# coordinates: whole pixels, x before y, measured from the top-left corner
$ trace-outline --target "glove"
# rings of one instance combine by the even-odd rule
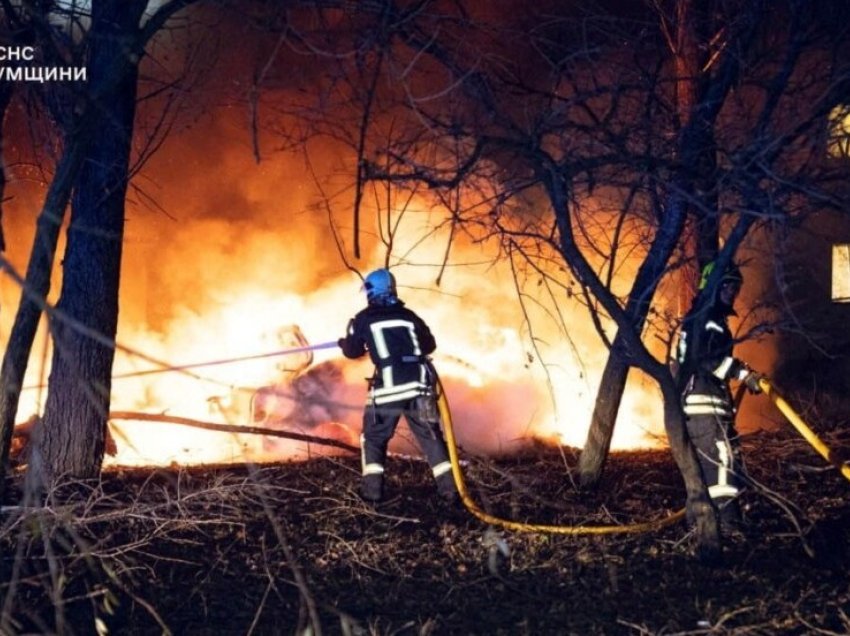
[[[343,344],[345,340],[344,338],[339,338],[337,342],[337,345],[341,348],[343,348]]]
[[[744,378],[744,382],[751,394],[759,394],[763,392],[758,382],[764,377],[763,374],[754,371],[750,371],[750,373]]]

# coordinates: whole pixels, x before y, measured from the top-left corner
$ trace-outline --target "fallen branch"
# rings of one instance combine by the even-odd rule
[[[127,411],[116,411],[109,414],[109,420],[131,420],[160,422],[193,427],[208,430],[231,433],[263,435],[283,438],[329,446],[346,450],[355,453],[361,452],[358,447],[339,441],[310,435],[255,426],[230,425],[208,422],[170,415]]]

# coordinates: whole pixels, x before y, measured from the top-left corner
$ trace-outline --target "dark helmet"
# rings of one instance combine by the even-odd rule
[[[386,269],[381,268],[369,273],[364,280],[363,288],[365,291],[369,302],[381,300],[391,300],[396,298],[396,284],[394,276]]]
[[[735,263],[730,263],[723,275],[721,280],[721,284],[729,282],[736,282],[740,286],[743,282],[743,277],[739,267]],[[715,266],[715,262],[712,261],[705,265],[701,273],[701,276],[698,287],[700,291],[706,288],[710,276]]]

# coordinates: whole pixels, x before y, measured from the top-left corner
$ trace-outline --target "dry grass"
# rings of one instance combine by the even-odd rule
[[[749,530],[727,540],[723,567],[705,568],[693,559],[687,527],[681,524],[650,534],[595,538],[511,533],[484,525],[463,511],[442,508],[424,463],[396,457],[389,464],[389,501],[375,509],[364,506],[356,495],[359,467],[356,457],[328,457],[297,464],[113,470],[96,483],[67,485],[41,508],[11,507],[2,514],[2,630],[6,633],[96,633],[97,627],[115,634],[185,633],[198,634],[595,634],[850,634],[850,586],[846,574],[850,556],[850,485],[792,433],[747,437],[744,449],[755,485],[747,497]],[[574,455],[541,448],[511,459],[471,461],[466,470],[476,498],[493,514],[544,523],[605,525],[645,520],[681,507],[683,488],[667,452],[620,453],[611,458],[601,490],[588,496],[577,493],[569,474]],[[835,428],[826,440],[835,448],[848,448],[848,434]],[[11,487],[20,495],[20,475],[15,475]]]

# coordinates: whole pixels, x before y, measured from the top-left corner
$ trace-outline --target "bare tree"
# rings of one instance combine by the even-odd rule
[[[361,118],[356,144],[360,177],[407,187],[421,183],[437,194],[465,188],[465,196],[479,196],[453,215],[453,222],[501,236],[507,252],[519,256],[569,298],[582,298],[611,353],[601,381],[589,441],[581,462],[585,484],[593,484],[601,471],[629,368],[638,368],[654,379],[663,395],[665,427],[687,489],[689,517],[696,523],[700,551],[710,559],[720,552],[716,521],[685,427],[679,393],[664,353],[658,354],[646,325],[659,284],[671,273],[715,256],[718,226],[724,225],[724,247],[717,255],[720,271],[755,226],[790,222],[820,198],[809,189],[815,159],[811,143],[846,86],[847,70],[834,53],[843,40],[837,31],[829,32],[811,6],[791,0],[768,14],[763,3],[674,2],[667,8],[679,12],[672,35],[659,29],[658,14],[639,11],[626,19],[598,12],[529,13],[489,23],[460,8],[429,11],[427,3],[405,10],[387,2],[372,27],[380,32],[352,57],[336,56],[341,74],[366,97],[345,104]],[[602,191],[621,212],[606,246],[594,242],[585,231],[596,213],[588,203]],[[628,218],[646,228],[634,275],[625,279],[615,275],[624,256],[617,236]],[[324,131],[345,138],[340,110],[325,109],[335,115]],[[553,253],[564,262],[570,275],[550,274]],[[698,250],[686,233],[689,217],[695,219]],[[367,67],[386,76],[379,82],[365,82]],[[350,58],[372,64],[343,68]],[[612,338],[606,320],[617,325]],[[824,54],[832,64],[820,67]]]
[[[86,81],[73,92],[47,85],[44,102],[63,131],[64,146],[40,216],[21,300],[0,375],[0,466],[5,469],[22,382],[35,333],[49,285],[60,226],[73,190],[73,206],[64,266],[63,284],[58,309],[71,320],[52,324],[55,346],[48,398],[30,467],[37,481],[51,480],[59,476],[90,477],[98,474],[103,455],[114,349],[71,327],[77,322],[110,340],[114,340],[118,310],[117,300],[124,218],[124,197],[127,185],[139,65],[148,42],[174,13],[190,4],[192,0],[176,0],[163,4],[143,22],[147,1],[120,2],[111,0],[94,0],[89,13],[76,6],[69,9],[48,3],[18,8],[4,2],[5,13],[32,33],[49,64],[80,64],[86,71]],[[76,29],[84,30],[78,43],[58,32],[50,22],[57,12]]]
[[[718,237],[718,205],[716,146],[714,131],[723,103],[740,76],[742,57],[751,46],[757,26],[764,16],[757,3],[736,22],[727,21],[709,11],[712,3],[677,0],[673,5],[674,18],[667,37],[673,58],[671,82],[674,88],[675,128],[668,133],[678,138],[671,159],[677,163],[673,184],[666,194],[665,210],[672,213],[662,222],[673,230],[670,239],[676,243],[671,250],[664,248],[665,260],[636,278],[625,310],[637,331],[643,330],[651,302],[671,255],[681,246],[685,253],[679,288],[679,304],[687,307],[695,294],[695,277],[687,274],[715,257]],[[587,439],[581,455],[579,468],[582,487],[591,487],[598,483],[610,446],[617,414],[629,370],[628,356],[622,356],[623,342],[616,337],[603,372]],[[688,214],[693,219],[692,232],[687,232]],[[696,265],[687,266],[688,261],[695,256]],[[661,13],[662,26],[667,27],[665,16]]]
[[[685,477],[690,513],[698,524],[701,550],[711,559],[720,551],[716,522],[684,424],[674,384],[665,363],[656,360],[641,339],[642,326],[656,288],[681,237],[692,187],[690,173],[659,152],[653,129],[664,116],[651,85],[658,79],[657,62],[629,68],[644,50],[632,56],[617,48],[602,52],[601,44],[636,31],[634,25],[606,18],[588,32],[584,23],[558,18],[536,32],[539,25],[511,25],[524,35],[522,55],[498,39],[507,31],[484,28],[471,31],[474,19],[462,11],[450,13],[404,10],[386,2],[373,28],[380,33],[354,54],[355,65],[339,73],[352,85],[355,98],[333,111],[333,123],[321,122],[327,132],[342,137],[339,112],[360,113],[360,134],[355,142],[360,178],[404,187],[422,184],[446,197],[463,185],[466,196],[486,198],[467,205],[467,214],[455,211],[453,221],[470,228],[476,225],[503,237],[507,252],[516,253],[548,277],[546,263],[556,254],[567,264],[574,280],[554,280],[555,285],[578,288],[603,339],[608,339],[603,320],[612,319],[618,330],[613,347],[618,373],[636,365],[657,380],[664,391],[666,424],[674,453]],[[631,186],[637,209],[644,210],[648,201],[664,201],[656,206],[658,223],[625,305],[612,290],[613,275],[603,277],[582,248],[585,238],[574,234],[586,214],[584,203],[598,186],[613,191]],[[697,128],[693,125],[682,133],[679,148],[692,149]],[[375,74],[386,68],[385,81],[362,83]],[[599,256],[614,273],[614,257],[603,252]],[[520,203],[521,197],[542,209],[539,214]],[[393,121],[390,135],[378,112]],[[530,253],[522,244],[529,239],[539,253]],[[355,234],[361,196],[355,196]],[[637,123],[643,134],[628,138]],[[723,86],[728,90],[735,74],[729,74]],[[644,162],[648,172],[635,169]]]

